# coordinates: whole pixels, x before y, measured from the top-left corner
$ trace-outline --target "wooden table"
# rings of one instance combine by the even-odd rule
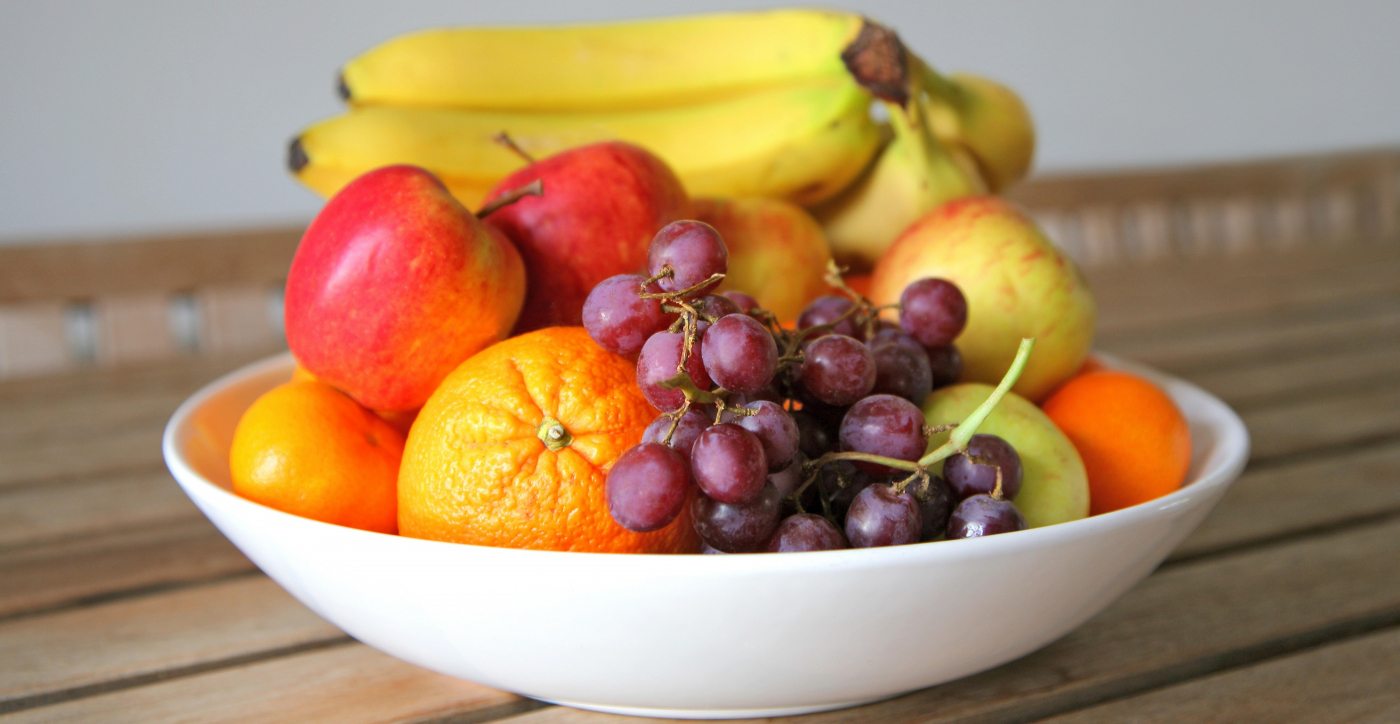
[[[990,672],[878,704],[793,720],[829,722],[1031,718],[1203,720],[1400,719],[1400,248],[1395,240],[1094,272],[1102,312],[1100,348],[1186,376],[1223,397],[1243,415],[1255,442],[1248,470],[1205,524],[1152,576],[1082,628],[1039,652]],[[191,505],[162,466],[158,443],[162,426],[179,400],[215,376],[249,360],[200,358],[0,383],[0,710],[17,720],[302,720],[611,721],[620,719],[551,706],[421,670],[359,644],[311,613],[254,568]]]

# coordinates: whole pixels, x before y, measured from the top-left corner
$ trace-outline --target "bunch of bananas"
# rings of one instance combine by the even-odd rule
[[[545,156],[570,147],[603,140],[625,140],[646,147],[670,164],[693,196],[782,198],[806,206],[823,223],[837,257],[860,266],[872,262],[905,226],[934,205],[958,197],[1003,188],[1026,174],[1035,143],[1025,106],[1009,89],[977,76],[940,76],[905,48],[891,31],[856,14],[803,9],[703,15],[640,21],[548,27],[471,27],[428,30],[394,38],[349,61],[341,73],[341,91],[349,106],[347,113],[312,125],[291,142],[290,169],[307,186],[328,197],[362,172],[387,164],[411,163],[435,172],[463,203],[475,209],[488,191],[532,156]],[[888,120],[877,120],[871,110],[883,103]]]

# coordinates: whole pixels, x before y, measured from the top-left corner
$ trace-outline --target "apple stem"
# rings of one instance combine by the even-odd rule
[[[543,184],[541,179],[536,179],[530,183],[513,189],[502,196],[482,207],[476,214],[478,219],[483,219],[499,209],[514,203],[527,196],[543,196]]]
[[[921,467],[927,467],[952,455],[966,450],[968,443],[980,425],[1010,390],[1023,372],[1034,346],[1034,338],[1026,338],[1021,341],[1015,357],[999,384],[982,404],[975,409],[952,430],[947,441],[918,460]]]
[[[523,160],[528,164],[533,164],[536,160],[532,155],[527,152],[514,141],[506,131],[501,131],[492,138],[494,142],[505,147]]]

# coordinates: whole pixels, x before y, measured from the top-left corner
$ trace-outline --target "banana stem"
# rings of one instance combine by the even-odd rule
[[[911,54],[910,59],[912,75],[919,79],[923,91],[956,109],[962,108],[963,92],[962,88],[945,76],[935,70],[920,58]]]

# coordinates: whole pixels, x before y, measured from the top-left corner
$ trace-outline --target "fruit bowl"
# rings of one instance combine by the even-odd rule
[[[1204,518],[1245,466],[1249,436],[1237,415],[1217,399],[1187,382],[1127,364],[1112,362],[1155,380],[1175,399],[1191,424],[1194,449],[1187,484],[1180,490],[1147,503],[1078,521],[983,538],[871,549],[759,555],[689,556],[595,554],[504,549],[419,540],[356,530],[288,515],[232,494],[226,457],[238,417],[260,393],[289,378],[293,360],[284,354],[249,366],[210,384],[179,407],[164,430],[163,449],[168,466],[183,489],[216,526],[269,576],[311,609],[364,643],[426,668],[535,698],[590,709],[637,715],[728,718],[794,714],[857,705],[971,675],[1025,655],[1061,637],[1098,613],[1152,571]]]

